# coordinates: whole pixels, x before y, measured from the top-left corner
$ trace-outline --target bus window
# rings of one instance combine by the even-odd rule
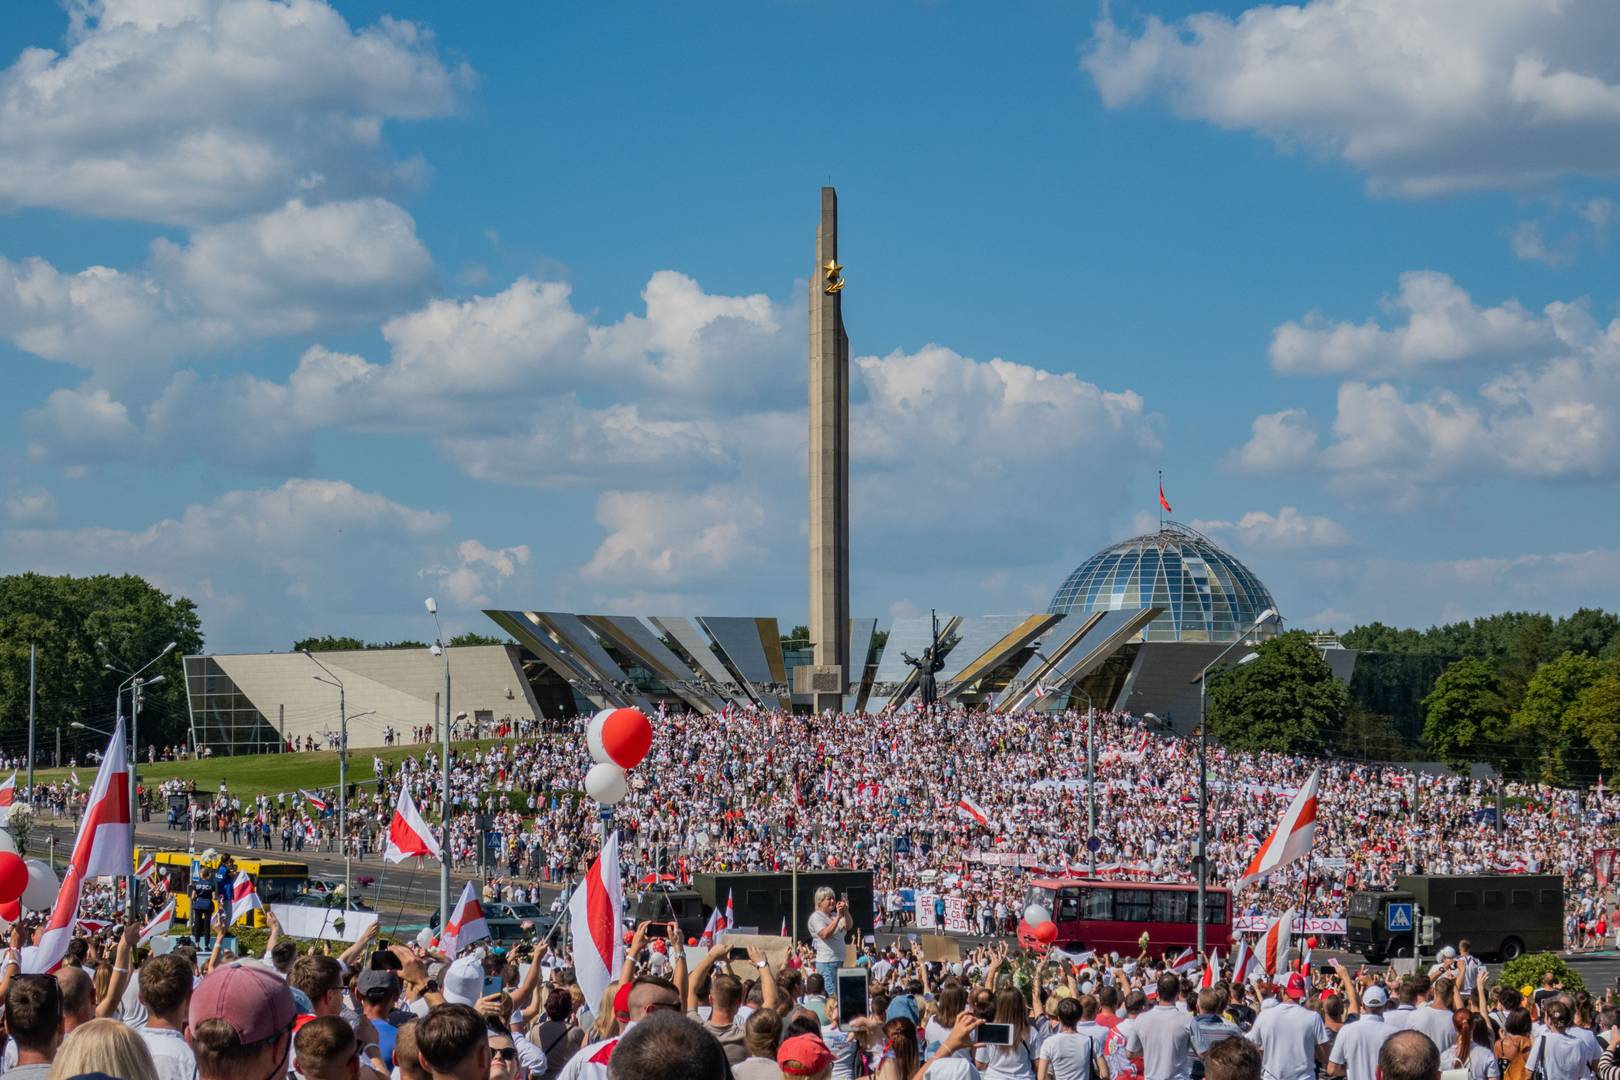
[[[255,881],[256,889],[262,901],[269,903],[289,902],[295,898],[304,882],[295,878],[257,877]]]
[[[1049,913],[1053,911],[1056,895],[1055,890],[1031,886],[1025,899],[1025,906],[1038,905],[1046,909]]]
[[[1080,918],[1080,911],[1079,890],[1074,888],[1065,888],[1058,893],[1058,908],[1054,913],[1054,919],[1058,921],[1073,921]]]
[[[1183,923],[1191,921],[1190,911],[1192,896],[1185,891],[1164,889],[1152,892],[1152,919],[1156,922]]]
[[[1513,889],[1511,892],[1511,900],[1512,906],[1527,908],[1531,907],[1533,903],[1531,890],[1526,889]]]
[[[1227,894],[1221,893],[1206,892],[1206,922],[1210,924],[1224,924],[1228,922],[1227,907],[1228,898]]]
[[[1113,890],[1102,888],[1086,888],[1081,890],[1081,918],[1089,920],[1111,921],[1113,917]]]
[[[1562,906],[1562,898],[1559,890],[1553,889],[1542,889],[1540,892],[1540,902],[1543,907],[1552,908],[1558,908]]]
[[[1134,889],[1122,889],[1116,891],[1114,897],[1115,921],[1146,922],[1153,920],[1153,894],[1150,890]]]
[[[1453,905],[1456,910],[1471,910],[1478,907],[1478,896],[1471,891],[1458,891],[1453,894]]]
[[[1505,894],[1500,890],[1487,890],[1483,892],[1483,906],[1488,909],[1502,909],[1505,905]]]

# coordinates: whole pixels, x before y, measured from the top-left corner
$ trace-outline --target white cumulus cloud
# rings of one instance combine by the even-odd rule
[[[1134,30],[1103,16],[1081,60],[1110,108],[1162,99],[1179,115],[1265,136],[1281,147],[1339,157],[1364,173],[1373,189],[1415,196],[1467,189],[1524,186],[1571,174],[1613,175],[1620,170],[1620,55],[1608,46],[1620,32],[1620,7],[1607,0],[1309,0],[1299,5],[1255,4],[1235,16],[1203,11],[1172,22],[1150,15]]]
[[[1193,527],[1217,537],[1228,538],[1241,550],[1274,553],[1312,552],[1344,547],[1351,543],[1350,533],[1344,526],[1327,517],[1302,513],[1293,507],[1284,506],[1275,514],[1259,510],[1247,512],[1236,521],[1220,520],[1194,520]]]

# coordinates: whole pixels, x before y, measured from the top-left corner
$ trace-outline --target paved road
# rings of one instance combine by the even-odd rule
[[[429,863],[413,873],[409,864],[390,865],[376,855],[351,863],[351,875],[378,878],[380,884],[364,890],[356,889],[356,893],[389,915],[402,908],[409,914],[424,914],[439,906],[439,877],[436,866]],[[241,857],[258,858],[272,857],[307,863],[312,876],[342,880],[345,860],[335,854],[310,850],[282,853],[219,842],[215,832],[197,832],[189,849],[200,852],[210,848]],[[55,837],[55,855],[58,866],[67,857],[77,829],[69,819],[45,819],[35,822],[29,833],[30,854],[42,858],[49,847],[51,837]],[[188,850],[188,833],[170,830],[155,821],[138,825],[135,838],[138,846],[172,850]],[[468,880],[480,881],[479,876],[453,870],[451,877],[452,904]],[[547,886],[546,905],[557,887]]]

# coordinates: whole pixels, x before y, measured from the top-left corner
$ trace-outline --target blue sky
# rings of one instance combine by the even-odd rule
[[[0,570],[139,571],[201,603],[212,648],[283,648],[303,633],[424,636],[421,596],[436,593],[454,626],[487,630],[481,606],[804,615],[804,309],[820,183],[839,187],[855,380],[854,610],[883,618],[922,609],[986,613],[1038,609],[1086,554],[1153,521],[1158,468],[1177,512],[1249,561],[1296,625],[1423,624],[1514,607],[1620,606],[1614,482],[1620,467],[1620,355],[1613,235],[1620,223],[1620,62],[1610,54],[1620,10],[1598,2],[1317,0],[1296,8],[1214,3],[464,5],[245,0],[16,1],[0,31],[0,348],[6,368]]]

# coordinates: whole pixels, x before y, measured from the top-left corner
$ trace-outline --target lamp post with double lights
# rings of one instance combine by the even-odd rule
[[[440,928],[447,926],[451,916],[450,881],[450,816],[451,812],[450,763],[452,713],[451,708],[451,675],[446,643],[438,616],[435,598],[430,597],[425,599],[425,608],[434,621],[436,637],[431,648],[432,654],[442,660],[444,672],[444,718],[443,722],[441,796],[442,815],[441,819]]]
[[[1196,854],[1197,880],[1196,948],[1200,955],[1204,953],[1206,941],[1208,868],[1207,848],[1208,840],[1208,791],[1207,768],[1208,728],[1206,716],[1207,674],[1222,662],[1238,645],[1247,643],[1248,638],[1263,625],[1280,620],[1275,608],[1267,608],[1213,660],[1202,669],[1196,679],[1200,689],[1199,718],[1199,831],[1198,850]],[[1238,660],[1239,665],[1257,659],[1258,653],[1250,652]]]
[[[138,776],[138,729],[140,706],[144,689],[157,685],[165,680],[165,676],[159,675],[149,679],[143,678],[144,673],[176,648],[178,641],[169,641],[158,654],[133,671],[127,671],[109,662],[104,663],[105,669],[127,676],[119,686],[115,699],[115,717],[121,717],[122,697],[126,688],[130,690],[132,711],[130,730],[129,779],[129,801],[131,836],[135,828],[139,815]],[[137,911],[137,891],[139,883],[133,872],[132,862],[128,879],[129,912]],[[104,652],[108,651],[104,643],[98,640],[97,644]]]
[[[347,753],[348,741],[345,688],[342,680],[307,649],[302,653],[326,674],[326,679],[318,675],[312,677],[316,681],[335,686],[339,691],[340,732],[339,737],[339,796],[338,831],[344,859],[344,904],[349,905],[352,895],[350,846],[346,826],[347,780]]]

